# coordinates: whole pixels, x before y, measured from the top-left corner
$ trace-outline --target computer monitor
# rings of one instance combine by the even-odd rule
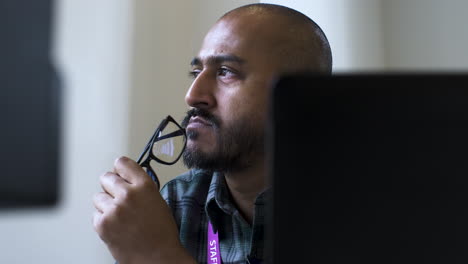
[[[40,207],[56,205],[59,195],[59,176],[60,124],[61,81],[52,63],[51,55],[52,39],[52,21],[53,1],[32,1],[28,2],[12,0],[5,0],[0,3],[0,76],[1,93],[0,114],[1,125],[0,132],[0,209]]]
[[[468,74],[399,74],[388,74],[339,74],[328,76],[305,74],[281,78],[273,88],[268,137],[269,169],[273,185],[273,206],[268,229],[268,251],[275,263],[468,263]]]

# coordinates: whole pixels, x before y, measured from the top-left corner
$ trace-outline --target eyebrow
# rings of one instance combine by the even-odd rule
[[[224,63],[222,62],[235,62],[241,64],[243,64],[247,61],[237,56],[228,54],[226,55],[218,55],[210,56],[206,58],[206,64],[211,65]],[[199,66],[203,64],[201,59],[198,57],[194,57],[196,58],[193,58],[190,64],[192,66]]]

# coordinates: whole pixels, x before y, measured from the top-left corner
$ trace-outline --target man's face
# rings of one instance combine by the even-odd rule
[[[208,169],[226,171],[239,171],[246,168],[263,157],[263,137],[269,88],[278,68],[278,62],[273,58],[271,33],[272,29],[265,25],[258,25],[258,21],[251,17],[243,17],[242,19],[230,18],[218,22],[210,31],[205,38],[201,49],[198,55],[192,62],[192,73],[194,80],[186,95],[185,101],[191,108],[183,124],[186,128],[188,139],[184,160],[187,166]]]

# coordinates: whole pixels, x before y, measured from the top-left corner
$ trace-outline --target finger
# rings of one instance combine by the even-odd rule
[[[93,219],[92,217],[93,225],[94,227],[98,226],[98,225],[100,221],[101,216],[102,218],[102,212],[98,211],[94,211],[93,214]]]
[[[114,200],[108,193],[102,192],[98,192],[100,193],[95,194],[93,198],[93,203],[98,212],[103,213],[109,210],[113,205],[113,200]]]
[[[102,221],[103,213],[102,213],[98,211],[94,211],[93,216],[93,220],[92,218],[94,228],[97,233],[101,236],[102,234],[102,227],[101,223]]]
[[[118,175],[119,175],[123,178],[130,183],[139,183],[144,182],[149,180],[148,174],[144,171],[142,167],[133,160],[130,159],[126,157],[122,156],[122,157],[117,158],[114,163],[114,169]]]
[[[109,194],[114,198],[118,196],[122,195],[129,184],[127,181],[115,173],[109,172],[107,172],[100,176],[100,183],[103,190]]]

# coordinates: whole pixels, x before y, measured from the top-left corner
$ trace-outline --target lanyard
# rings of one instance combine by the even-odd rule
[[[207,263],[212,264],[221,264],[221,256],[220,252],[219,243],[218,232],[214,233],[213,228],[211,222],[208,221],[208,232],[207,253]]]
[[[212,224],[208,220],[208,232],[207,253],[207,263],[210,264],[222,264],[220,251],[219,244],[218,232],[216,233],[213,232]],[[259,260],[254,258],[251,259],[247,258],[246,261],[250,264],[257,264],[263,263]]]

